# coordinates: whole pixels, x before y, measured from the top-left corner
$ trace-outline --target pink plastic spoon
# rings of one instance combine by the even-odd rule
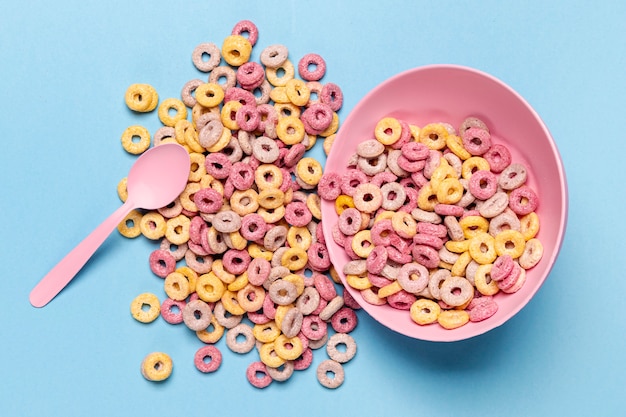
[[[171,143],[157,146],[151,149],[140,156],[130,170],[127,181],[128,196],[126,202],[112,214],[99,226],[60,261],[33,289],[30,294],[30,303],[36,307],[43,307],[55,297],[74,277],[117,226],[134,209],[141,208],[150,210],[163,207],[171,203],[183,190],[187,182],[190,166],[190,159],[188,153],[181,145]]]

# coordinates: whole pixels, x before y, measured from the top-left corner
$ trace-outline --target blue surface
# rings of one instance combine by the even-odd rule
[[[0,120],[2,125],[0,228],[3,300],[0,318],[0,416],[228,415],[295,415],[341,415],[622,416],[626,407],[626,318],[623,307],[626,293],[623,208],[626,201],[620,179],[623,169],[626,83],[626,4],[622,1],[410,1],[361,2],[311,1],[214,2],[184,1],[8,2],[0,15]],[[400,71],[430,63],[455,63],[482,69],[509,84],[531,103],[551,130],[564,160],[570,189],[570,221],[558,263],[536,297],[505,326],[465,342],[442,344],[412,340],[385,329],[361,312],[355,335],[359,353],[346,367],[346,381],[338,391],[325,390],[317,381],[313,367],[263,391],[248,385],[243,372],[255,354],[237,356],[219,342],[225,360],[217,374],[203,375],[196,371],[191,359],[201,344],[190,331],[158,321],[146,326],[138,323],[129,316],[129,300],[142,291],[161,293],[162,281],[150,274],[146,257],[155,246],[145,239],[126,240],[115,232],[69,287],[44,309],[34,309],[28,302],[28,292],[51,267],[119,205],[115,185],[125,175],[135,158],[123,152],[118,139],[128,124],[142,124],[153,130],[159,126],[156,114],[134,115],[124,105],[124,92],[130,83],[145,82],[155,85],[162,98],[178,96],[184,82],[202,75],[191,65],[191,50],[202,41],[221,42],[237,21],[251,18],[260,29],[259,47],[283,42],[296,59],[311,51],[323,55],[329,65],[325,80],[340,84],[345,95],[343,118],[372,87]],[[140,376],[139,365],[145,353],[156,350],[168,351],[175,361],[175,372],[165,384],[148,383]],[[316,351],[314,366],[326,357],[324,351]]]

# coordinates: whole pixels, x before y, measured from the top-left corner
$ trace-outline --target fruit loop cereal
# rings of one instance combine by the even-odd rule
[[[526,270],[536,266],[543,254],[543,246],[536,236],[539,229],[539,219],[536,213],[540,198],[527,183],[528,171],[525,165],[512,161],[510,152],[503,144],[494,143],[487,124],[475,117],[465,119],[457,131],[447,123],[429,123],[422,128],[392,117],[385,117],[376,124],[372,137],[359,144],[345,174],[326,172],[319,181],[318,191],[320,198],[334,202],[338,218],[332,237],[351,259],[344,268],[347,283],[361,294],[367,303],[407,310],[414,323],[422,326],[437,323],[445,329],[455,329],[468,323],[486,320],[498,311],[497,293],[509,294],[519,291],[526,281]],[[334,351],[331,358],[339,362]]]
[[[260,63],[251,59],[260,39],[258,28],[249,20],[238,22],[221,43],[201,42],[191,53],[192,65],[205,75],[192,78],[182,86],[180,98],[165,98],[157,105],[158,97],[153,87],[139,84],[129,87],[126,97],[127,106],[136,111],[156,110],[162,125],[155,131],[153,146],[169,142],[181,144],[190,154],[191,165],[187,187],[172,204],[153,211],[136,211],[119,226],[120,233],[130,238],[141,234],[158,245],[149,256],[149,266],[155,276],[163,280],[163,303],[155,296],[133,302],[132,315],[140,321],[153,321],[160,314],[168,324],[179,325],[194,333],[201,345],[192,361],[200,373],[214,373],[225,360],[217,345],[223,339],[229,351],[256,356],[246,371],[246,378],[256,389],[289,379],[294,372],[309,369],[315,351],[329,344],[326,352],[333,359],[318,369],[318,377],[325,386],[336,388],[344,381],[343,365],[356,354],[356,341],[347,334],[356,328],[358,304],[344,291],[337,291],[338,278],[328,278],[332,268],[322,231],[320,199],[316,192],[327,185],[320,162],[305,155],[321,137],[327,153],[339,127],[339,111],[344,101],[340,86],[326,81],[327,63],[319,54],[309,53],[296,60],[284,45],[274,44],[260,50]],[[146,128],[130,127],[123,137],[124,150],[139,154],[150,146],[150,134]],[[355,218],[359,211],[355,208],[346,212],[346,230],[355,230],[371,218]],[[150,372],[164,372],[171,362],[160,359],[145,366]],[[383,195],[388,202],[403,189],[390,187]],[[369,203],[365,190],[359,190],[358,208]],[[119,181],[118,196],[126,198],[125,181]],[[527,263],[532,263],[539,249],[527,254]]]

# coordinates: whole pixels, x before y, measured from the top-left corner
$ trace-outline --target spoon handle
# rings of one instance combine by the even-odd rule
[[[124,204],[115,211],[84,239],[55,266],[48,273],[32,290],[29,297],[30,303],[35,307],[43,307],[55,297],[74,277],[122,220],[133,210],[134,206],[127,200]]]

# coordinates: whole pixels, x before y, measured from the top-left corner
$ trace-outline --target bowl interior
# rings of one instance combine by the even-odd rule
[[[529,168],[528,184],[538,193],[540,201],[537,213],[540,219],[540,229],[538,236],[544,247],[544,254],[540,263],[528,272],[525,286],[515,294],[497,294],[498,312],[486,321],[471,323],[454,330],[446,330],[437,325],[419,326],[410,319],[408,311],[402,311],[386,306],[374,306],[364,301],[359,292],[346,285],[346,287],[367,313],[382,324],[395,331],[413,338],[434,341],[452,341],[465,339],[481,334],[502,324],[524,307],[538,290],[550,272],[561,246],[567,219],[567,188],[564,170],[557,148],[548,130],[538,115],[522,97],[499,80],[478,70],[454,65],[431,65],[402,72],[382,83],[365,96],[348,116],[339,131],[327,160],[325,170],[341,174],[346,171],[349,158],[355,152],[357,144],[372,137],[377,121],[386,116],[392,116],[420,126],[433,122],[447,122],[457,128],[467,116],[479,117],[489,126],[494,143],[502,143],[510,149],[514,162],[524,162]],[[332,225],[338,221],[333,202],[322,201],[323,228],[332,262],[344,283],[343,265],[349,260],[343,249],[330,238]]]

